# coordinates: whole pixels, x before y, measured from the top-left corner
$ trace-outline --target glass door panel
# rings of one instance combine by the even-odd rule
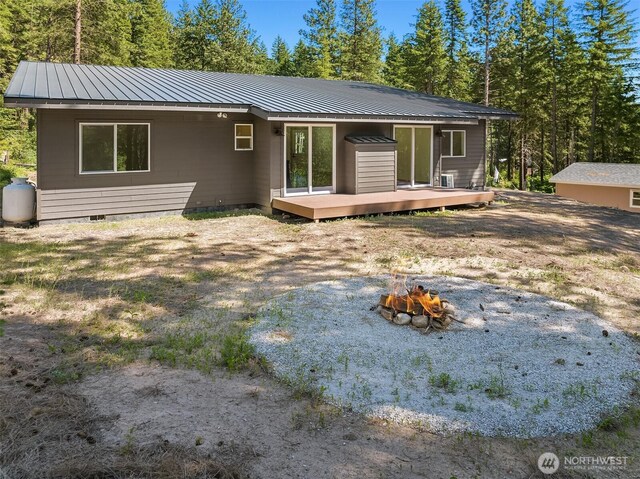
[[[312,127],[312,152],[311,156],[312,166],[311,170],[312,186],[312,191],[324,191],[331,190],[333,185],[333,127]]]
[[[414,184],[419,185],[431,184],[431,128],[423,128],[415,127],[415,152],[414,159],[415,163],[414,172]]]
[[[412,185],[412,153],[413,147],[412,132],[412,128],[407,128],[399,127],[395,129],[395,138],[397,142],[397,185]]]
[[[286,175],[286,187],[288,192],[304,192],[308,191],[309,181],[309,165],[308,161],[309,153],[309,131],[308,127],[287,126],[286,131],[286,135],[287,139],[285,161]]]

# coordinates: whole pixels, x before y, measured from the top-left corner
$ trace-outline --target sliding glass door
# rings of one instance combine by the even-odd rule
[[[331,125],[286,125],[285,130],[285,194],[290,195],[334,192],[335,176],[335,127]]]
[[[396,126],[394,129],[394,138],[397,142],[397,180],[398,186],[412,187],[417,186],[426,186],[432,184],[432,127],[428,126]]]

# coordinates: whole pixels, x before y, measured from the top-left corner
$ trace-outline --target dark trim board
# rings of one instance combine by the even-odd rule
[[[355,195],[339,194],[276,198],[272,199],[272,208],[306,218],[314,220],[383,213],[415,210],[491,202],[494,198],[494,193],[490,191],[481,191],[454,189],[449,190],[441,189],[409,189],[392,192],[368,193]]]

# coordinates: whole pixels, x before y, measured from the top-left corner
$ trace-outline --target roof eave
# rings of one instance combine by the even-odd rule
[[[215,112],[246,113],[251,110],[250,105],[234,104],[187,103],[159,102],[133,102],[111,101],[77,100],[49,99],[33,98],[14,97],[4,96],[4,107],[43,109],[63,109],[86,110],[134,110],[157,111],[202,111]]]
[[[366,123],[387,123],[428,124],[448,124],[477,125],[479,120],[475,117],[444,117],[424,116],[426,117],[414,116],[384,115],[352,115],[340,114],[310,113],[278,113],[270,112],[263,118],[270,121],[293,122],[354,122],[354,121]]]
[[[583,186],[591,186],[612,187],[627,188],[636,189],[640,189],[640,184],[626,184],[606,183],[590,182],[570,181],[566,181],[561,179],[557,179],[553,177],[549,179],[549,183],[562,184],[574,185]]]

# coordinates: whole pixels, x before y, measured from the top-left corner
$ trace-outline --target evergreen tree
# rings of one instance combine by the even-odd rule
[[[491,78],[491,72],[492,62],[496,56],[496,49],[500,43],[502,37],[506,28],[506,0],[471,0],[472,14],[472,19],[471,24],[474,30],[473,40],[481,46],[481,59],[483,66],[483,104],[489,105],[490,100]]]
[[[514,95],[514,102],[521,117],[518,125],[520,144],[520,188],[524,189],[526,185],[526,175],[527,167],[531,167],[536,156],[541,177],[544,177],[545,166],[544,129],[544,117],[541,109],[544,90],[546,86],[546,79],[544,78],[542,49],[544,30],[539,14],[532,0],[516,0],[513,7],[513,20],[512,27],[514,42],[513,53],[511,62],[512,70],[511,80],[515,86]]]
[[[176,67],[181,69],[200,68],[204,60],[204,49],[199,49],[200,44],[198,34],[198,28],[196,14],[190,7],[187,0],[183,0],[179,8],[176,15],[173,27],[173,42],[174,46],[173,55],[173,60]]]
[[[247,21],[246,13],[238,0],[217,0],[214,18],[214,41],[208,44],[208,56],[211,69],[216,71],[249,73],[257,71],[264,67],[263,63],[265,56],[261,54],[264,50]]]
[[[585,101],[588,92],[584,89],[585,79],[584,56],[577,42],[575,34],[569,23],[568,12],[563,0],[546,0],[543,7],[541,20],[544,25],[544,68],[547,80],[548,94],[543,96],[543,110],[548,113],[549,123],[550,157],[554,174],[576,160],[578,154],[577,148],[584,126],[585,111],[588,106]]]
[[[294,48],[292,56],[293,70],[293,76],[304,77],[313,77],[315,69],[313,54],[302,40],[299,40]]]
[[[131,0],[131,41],[132,45],[131,56],[131,64],[137,66],[166,68],[173,65],[172,52],[172,46],[170,42],[171,30],[170,18],[164,4],[164,0]]]
[[[466,15],[461,6],[460,0],[445,0],[444,23],[444,37],[447,60],[445,72],[445,87],[443,95],[466,101],[471,100],[472,77],[470,52],[469,52]]]
[[[192,27],[189,32],[189,42],[185,45],[191,49],[182,54],[185,60],[187,59],[191,63],[183,64],[183,68],[189,68],[203,70],[214,70],[211,56],[209,52],[216,36],[216,9],[210,0],[200,0],[193,13]]]
[[[419,9],[414,33],[409,37],[407,53],[407,74],[409,82],[415,90],[437,95],[444,94],[446,90],[446,74],[447,58],[444,47],[444,36],[442,16],[440,11],[434,0],[429,0]]]
[[[406,54],[405,51],[405,44],[399,43],[393,32],[386,41],[386,51],[385,60],[382,73],[383,81],[389,85],[400,88],[410,88],[407,82],[407,75],[405,61]]]
[[[272,48],[272,53],[271,58],[272,62],[270,73],[279,76],[293,76],[295,72],[294,69],[294,65],[292,60],[291,53],[285,41],[278,35],[274,41]]]
[[[617,161],[606,154],[606,143],[611,140],[609,136],[612,132],[607,130],[604,119],[610,115],[618,115],[620,111],[607,111],[606,107],[617,104],[612,98],[622,99],[620,85],[624,84],[625,69],[634,52],[632,41],[634,30],[627,11],[627,2],[620,0],[587,0],[581,7],[581,22],[583,43],[587,58],[587,67],[590,86],[590,122],[588,156],[588,161]]]
[[[382,47],[381,32],[376,19],[376,13],[374,7],[374,0],[343,0],[341,15],[341,30],[339,35],[341,48],[340,55],[340,77],[344,79],[374,82],[380,80],[381,70],[381,61]]]
[[[336,20],[336,9],[335,0],[317,0],[317,7],[311,9],[303,17],[308,29],[306,30],[300,30],[300,34],[305,41],[308,49],[313,59],[313,75],[322,78],[332,78],[337,76],[338,70],[337,66],[339,50],[338,45],[338,32]]]

